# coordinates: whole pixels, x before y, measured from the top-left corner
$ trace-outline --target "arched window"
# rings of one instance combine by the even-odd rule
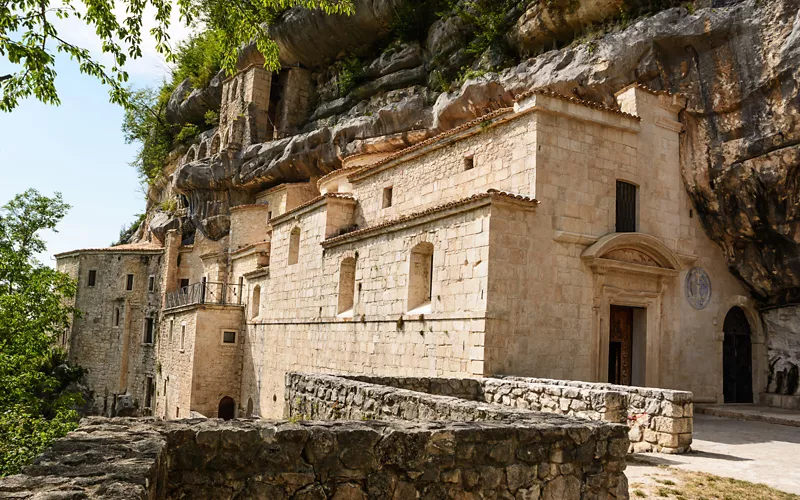
[[[195,161],[197,153],[197,149],[195,146],[191,146],[193,147],[190,147],[185,157],[185,163],[189,163]]]
[[[225,420],[230,420],[234,418],[235,407],[235,403],[232,397],[224,396],[220,401],[218,408],[218,418],[221,418]]]
[[[297,263],[299,258],[300,236],[301,231],[299,227],[295,227],[291,232],[289,244],[288,265],[292,265]]]
[[[256,285],[253,289],[251,300],[251,305],[250,316],[251,320],[259,315],[260,307],[260,285]]]
[[[208,143],[207,141],[202,141],[199,146],[198,149],[198,159],[201,159],[207,157]]]
[[[430,304],[431,298],[433,267],[433,245],[429,243],[420,243],[411,249],[409,264],[408,291],[408,310],[412,310]]]
[[[247,406],[246,417],[250,417],[253,416],[254,407],[254,403],[252,398],[249,398],[248,401]]]
[[[350,257],[343,260],[340,267],[337,314],[342,314],[346,313],[353,314],[354,304],[355,280],[356,262],[355,258]]]

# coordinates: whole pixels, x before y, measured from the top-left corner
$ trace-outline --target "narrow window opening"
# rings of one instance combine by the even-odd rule
[[[383,189],[383,197],[382,208],[388,208],[392,206],[393,198],[393,187],[390,186]]]
[[[149,292],[153,292],[155,288],[155,276],[149,276],[148,281],[148,290]]]
[[[630,183],[618,180],[616,183],[616,232],[637,232],[637,186]]]
[[[129,291],[133,290],[134,279],[134,275],[132,274],[128,274],[126,278],[126,290]]]
[[[251,319],[255,318],[259,315],[260,309],[260,285],[256,285],[253,290],[251,301],[251,305],[250,316]]]
[[[235,344],[236,342],[236,332],[234,331],[224,331],[223,334],[223,338],[222,340],[224,344]]]
[[[297,264],[299,259],[300,235],[300,228],[294,228],[291,233],[290,238],[289,246],[288,265]]]
[[[149,344],[153,344],[154,323],[154,319],[150,317],[146,317],[145,322],[144,343]]]
[[[152,406],[153,379],[152,377],[146,377],[145,398],[145,408],[151,408]]]
[[[409,270],[408,301],[408,310],[412,310],[420,308],[424,306],[430,306],[432,294],[433,262],[433,245],[429,243],[420,243],[411,250]]]
[[[470,155],[464,157],[464,161],[463,162],[465,171],[470,170],[474,168],[474,156]]]
[[[180,350],[182,353],[185,349],[185,341],[186,325],[182,325],[181,328]]]
[[[168,338],[170,344],[172,342],[174,326],[174,320],[170,320],[169,333]]]
[[[267,222],[270,222],[272,218],[272,211],[268,211],[267,216]]]
[[[96,277],[97,271],[95,270],[89,270],[88,277],[88,286],[90,287],[94,287],[96,283]]]
[[[354,308],[355,282],[356,262],[355,258],[350,257],[343,260],[340,267],[338,304],[337,313],[342,316],[347,315],[352,317]]]
[[[120,309],[119,307],[115,307],[114,314],[114,326],[117,327],[119,326],[120,322]]]
[[[176,418],[179,418],[180,416],[180,407],[177,407],[176,410]]]

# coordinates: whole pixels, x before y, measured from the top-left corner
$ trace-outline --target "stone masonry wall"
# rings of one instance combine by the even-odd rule
[[[538,481],[534,481],[535,490],[516,498],[539,498],[539,487],[545,499],[595,498],[627,498],[627,482],[622,473],[624,469],[624,456],[629,446],[624,426],[603,422],[583,420],[445,396],[428,394],[326,375],[293,373],[287,375],[286,412],[292,418],[368,420],[374,418],[384,421],[416,421],[485,422],[493,427],[499,423],[513,423],[516,427],[538,435],[536,458],[531,461],[538,464]]]
[[[664,453],[683,453],[689,451],[692,440],[693,424],[693,405],[691,392],[610,384],[536,378],[508,377],[501,380],[504,384],[518,381],[528,386],[543,384],[547,386],[561,388],[561,395],[583,394],[602,392],[620,394],[624,398],[622,404],[624,418],[630,429],[629,434],[632,452],[657,451]]]
[[[295,422],[256,420],[223,421],[198,419],[177,421],[89,418],[76,430],[57,442],[21,474],[0,479],[0,498],[61,498],[150,499],[205,498],[331,499],[504,498],[562,500],[628,498],[624,459],[627,443],[622,426],[550,417],[526,420],[524,425],[513,423]]]
[[[658,451],[666,453],[683,453],[689,451],[692,439],[693,412],[691,394],[686,392],[598,383],[510,377],[506,378],[458,378],[341,376],[345,379],[435,395],[446,396],[509,407],[625,424],[629,426],[630,452]]]

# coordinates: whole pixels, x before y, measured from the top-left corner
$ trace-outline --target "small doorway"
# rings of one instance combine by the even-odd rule
[[[608,382],[620,385],[630,385],[645,386],[646,337],[646,309],[612,305],[610,313],[609,349],[608,358]]]
[[[221,418],[225,420],[230,420],[234,418],[235,402],[231,397],[226,396],[221,399],[219,404],[218,411],[218,418]]]
[[[724,337],[723,344],[723,394],[725,403],[753,403],[752,378],[752,354],[751,331],[744,311],[738,307],[733,307],[726,315],[723,326]]]

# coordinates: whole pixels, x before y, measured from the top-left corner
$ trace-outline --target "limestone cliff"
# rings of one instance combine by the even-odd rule
[[[217,155],[182,164],[171,176],[170,182],[149,194],[154,202],[179,192],[190,199],[187,223],[218,239],[227,232],[226,218],[230,206],[251,202],[254,192],[275,184],[323,175],[339,166],[343,157],[356,153],[398,149],[513,102],[515,95],[530,88],[546,88],[568,95],[615,105],[614,92],[635,81],[653,89],[683,94],[689,103],[683,113],[682,160],[684,181],[709,236],[721,246],[732,271],[762,304],[777,306],[800,301],[800,93],[800,0],[719,0],[694,3],[691,7],[667,7],[678,3],[619,0],[588,2],[518,2],[506,14],[509,29],[504,43],[513,53],[499,54],[491,49],[473,56],[464,51],[476,28],[457,15],[436,20],[418,43],[386,43],[398,0],[358,0],[353,18],[328,18],[316,13],[289,11],[273,29],[285,66],[300,65],[310,69],[314,96],[304,124],[282,139],[251,145],[234,156]],[[190,116],[197,101],[213,107],[215,91],[180,88],[178,102]],[[350,52],[362,58],[361,79],[343,91],[341,61]],[[453,77],[461,66],[473,70],[458,88],[450,89],[436,82]],[[241,67],[260,60],[251,48],[242,52]],[[155,221],[160,229],[175,222],[162,217]],[[625,14],[634,11],[649,13],[632,21]],[[614,28],[597,35],[598,22]],[[385,47],[381,53],[370,52],[369,46]]]

